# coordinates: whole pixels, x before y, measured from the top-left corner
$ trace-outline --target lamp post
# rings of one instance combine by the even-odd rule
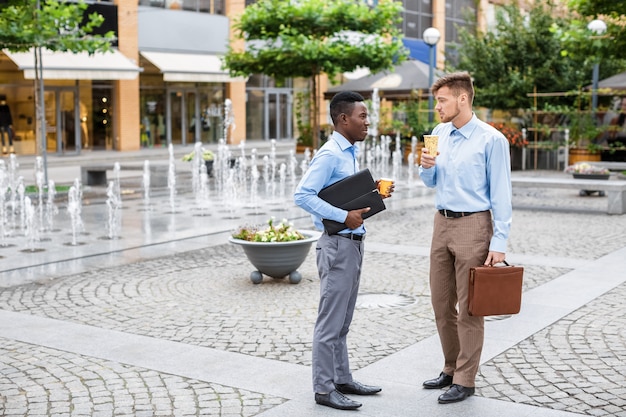
[[[599,58],[594,64],[593,68],[592,79],[592,111],[594,116],[597,108],[597,96],[599,73]],[[601,20],[597,19],[592,21],[587,25],[587,29],[591,31],[594,35],[591,39],[600,37],[606,32],[607,26],[605,22]]]
[[[435,51],[437,49],[435,48],[441,36],[439,30],[433,27],[428,27],[423,33],[423,39],[426,44],[429,45],[429,90],[432,85],[434,81]],[[429,110],[428,119],[430,125],[433,121],[433,97],[431,92],[429,92],[429,97],[428,106]]]

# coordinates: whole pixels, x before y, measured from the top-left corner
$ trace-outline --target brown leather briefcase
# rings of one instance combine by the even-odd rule
[[[469,275],[469,315],[476,316],[508,315],[519,313],[521,306],[523,271],[523,267],[517,266],[511,266],[505,262],[506,266],[483,266],[471,268]]]

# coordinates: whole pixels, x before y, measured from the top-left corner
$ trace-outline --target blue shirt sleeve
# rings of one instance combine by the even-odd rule
[[[329,141],[317,151],[310,164],[295,190],[294,197],[295,204],[311,214],[315,227],[320,230],[324,230],[322,219],[333,220],[342,223],[347,219],[348,211],[334,206],[319,198],[318,194],[321,189],[357,172],[358,168],[354,152],[354,146],[335,131]],[[362,226],[351,232],[364,233],[366,229]]]

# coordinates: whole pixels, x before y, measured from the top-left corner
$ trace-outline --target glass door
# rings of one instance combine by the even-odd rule
[[[292,128],[291,89],[267,89],[265,97],[265,139],[288,139],[292,137]]]
[[[95,150],[109,150],[113,148],[113,138],[112,107],[112,89],[103,87],[92,89],[91,102],[91,115],[90,119],[84,121],[88,127],[87,131],[88,137],[82,139],[85,148],[89,147]]]
[[[77,99],[76,89],[71,87],[67,88],[63,87],[51,87],[44,90],[44,99],[46,126],[46,135],[47,151],[61,154],[66,153],[76,153],[80,152],[80,132],[81,128],[80,124],[79,107],[76,101]]]
[[[185,145],[201,139],[202,128],[199,105],[195,88],[170,88],[168,91],[166,107],[167,106],[168,119],[167,127],[168,143]]]
[[[185,107],[184,105],[185,97],[182,90],[169,90],[167,97],[167,116],[166,120],[170,123],[166,123],[167,131],[167,144],[182,144],[184,139],[185,132],[183,124],[184,120],[186,125],[185,114]]]
[[[183,142],[184,144],[189,143],[194,143],[198,141],[202,141],[202,118],[200,114],[199,103],[196,99],[197,95],[195,91],[186,90],[185,93],[185,117],[184,117],[187,134]]]

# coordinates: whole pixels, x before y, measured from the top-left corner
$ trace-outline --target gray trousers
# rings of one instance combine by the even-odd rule
[[[363,241],[355,241],[334,235],[330,236],[323,234],[318,241],[316,247],[316,253],[317,265],[320,278],[320,297],[317,320],[315,326],[312,349],[312,368],[314,393],[329,393],[335,389],[334,383],[341,384],[352,382],[346,340],[353,315],[359,287],[364,248]]]

